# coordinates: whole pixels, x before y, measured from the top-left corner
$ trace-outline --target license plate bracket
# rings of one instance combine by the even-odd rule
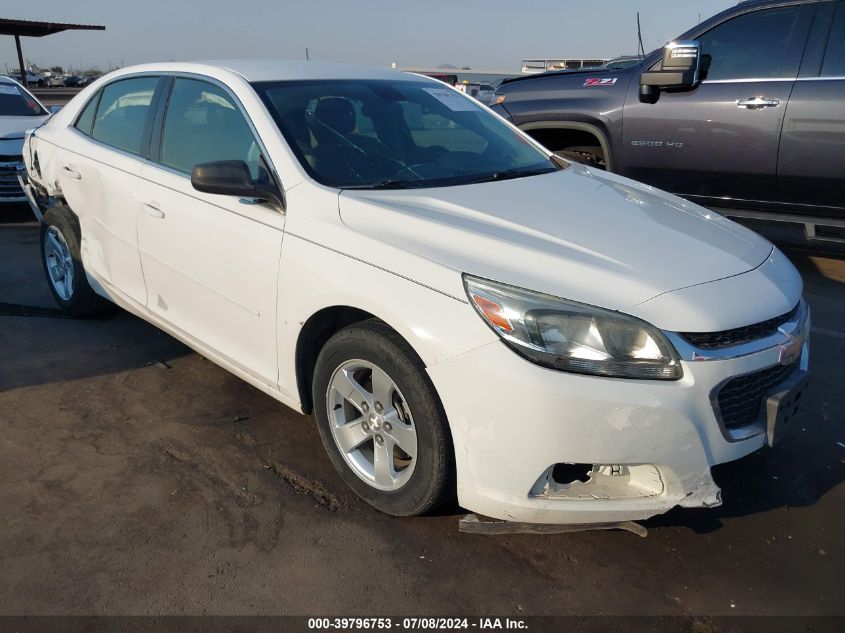
[[[777,391],[769,395],[765,401],[766,429],[766,435],[767,445],[771,447],[779,443],[785,436],[794,431],[798,424],[796,418],[804,390],[807,384],[809,375],[807,371],[799,370],[778,386]]]

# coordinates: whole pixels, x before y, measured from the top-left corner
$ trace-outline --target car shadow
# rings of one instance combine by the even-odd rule
[[[0,392],[18,388],[74,380],[156,364],[167,366],[173,359],[193,353],[188,347],[149,324],[116,307],[101,316],[82,319],[69,318],[58,309],[51,295],[41,267],[38,224],[31,221],[20,223],[4,222],[0,227],[0,367]]]

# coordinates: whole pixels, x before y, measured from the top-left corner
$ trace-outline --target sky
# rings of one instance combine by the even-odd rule
[[[22,38],[25,57],[40,66],[109,67],[156,61],[262,57],[304,59],[306,46],[312,60],[343,62],[383,66],[432,67],[447,64],[485,70],[519,71],[521,58],[606,57],[636,53],[636,11],[640,11],[645,51],[653,50],[708,17],[734,4],[736,0],[522,0],[302,0],[298,2],[263,0],[45,0],[16,2],[5,0],[0,17],[106,25],[106,32],[67,32],[40,38]],[[17,66],[14,38],[0,35],[0,71]]]

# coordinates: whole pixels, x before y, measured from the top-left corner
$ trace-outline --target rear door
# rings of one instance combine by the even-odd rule
[[[143,306],[147,300],[137,245],[136,217],[138,208],[137,193],[138,179],[147,149],[153,108],[151,106],[159,80],[156,75],[115,80],[98,92],[85,107],[69,132],[75,137],[70,149],[60,148],[57,152],[58,180],[65,198],[79,218],[83,236],[82,253],[86,268],[117,291]]]
[[[785,200],[803,211],[817,215],[845,218],[845,1],[822,5],[808,53],[813,55],[805,74],[805,65],[793,91],[786,113],[779,157],[778,174]]]
[[[710,204],[745,206],[746,201],[777,200],[777,160],[779,141],[785,111],[799,67],[815,5],[788,5],[745,12],[721,23],[699,35],[704,65],[709,59],[709,68],[699,86],[689,91],[663,92],[656,104],[640,103],[638,96],[639,81],[633,81],[628,93],[624,112],[623,137],[624,174],[672,192]]]
[[[195,164],[223,160],[245,160],[256,179],[271,178],[267,155],[237,98],[222,85],[197,78],[175,77],[162,121],[156,125],[149,163],[143,167],[138,195],[142,210],[139,215],[138,236],[143,270],[148,289],[148,310],[268,386],[277,386],[276,319],[277,287],[285,214],[278,209],[255,200],[197,192],[191,185],[190,174]]]

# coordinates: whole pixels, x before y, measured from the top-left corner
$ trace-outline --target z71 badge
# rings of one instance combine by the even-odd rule
[[[611,78],[587,78],[582,86],[611,86],[615,84],[618,78],[613,77]]]

